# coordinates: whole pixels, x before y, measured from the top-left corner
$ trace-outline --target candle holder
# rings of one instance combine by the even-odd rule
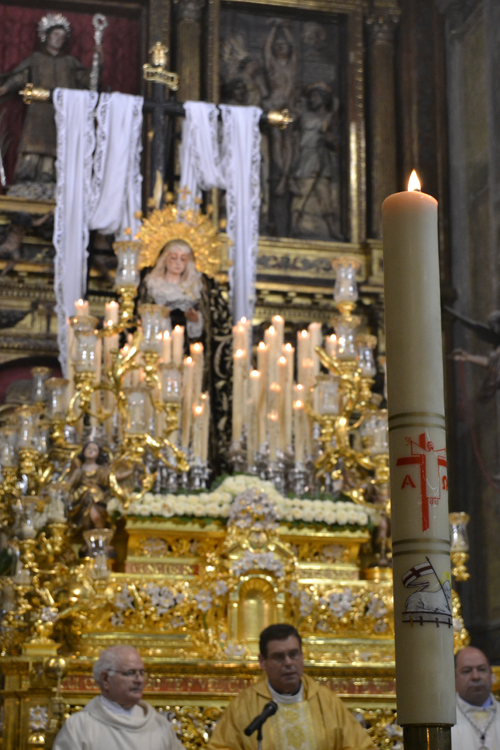
[[[206,483],[207,475],[205,462],[198,458],[195,458],[190,467],[189,474],[189,484],[191,489],[198,490],[206,489]]]
[[[245,471],[246,465],[246,450],[245,450],[241,440],[240,441],[232,443],[229,454],[231,464],[235,473],[241,473]]]
[[[309,490],[308,481],[308,472],[304,462],[295,462],[295,465],[290,473],[292,490],[295,496],[300,498]]]
[[[336,277],[334,291],[334,300],[339,310],[343,313],[351,312],[354,308],[358,297],[358,289],[356,279],[356,274],[359,270],[361,265],[358,259],[348,256],[332,259],[332,266],[336,273]]]
[[[284,456],[279,450],[278,452],[276,461],[273,461],[268,464],[266,475],[266,479],[272,482],[277,490],[284,495],[285,493],[285,467]]]
[[[47,393],[46,386],[51,370],[47,367],[35,367],[31,369],[32,376],[31,399],[32,403],[39,406],[41,408],[43,408],[47,399]]]

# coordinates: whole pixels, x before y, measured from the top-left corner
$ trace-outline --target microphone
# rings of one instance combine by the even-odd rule
[[[256,717],[252,721],[244,730],[245,735],[249,736],[253,734],[256,730],[259,730],[268,718],[272,716],[277,712],[278,708],[278,704],[273,701],[269,701],[264,707],[261,713]]]

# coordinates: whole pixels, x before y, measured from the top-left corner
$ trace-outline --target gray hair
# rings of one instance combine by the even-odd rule
[[[136,651],[134,647],[126,645],[120,645],[116,646],[110,647],[102,651],[93,666],[93,677],[98,686],[102,689],[102,685],[101,676],[103,672],[119,669],[122,663],[121,658],[123,652],[131,650]]]

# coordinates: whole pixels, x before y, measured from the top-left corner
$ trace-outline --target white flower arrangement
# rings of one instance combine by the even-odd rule
[[[232,505],[244,492],[246,501],[248,490],[256,490],[259,495],[265,495],[267,500],[263,500],[264,518],[259,522],[272,524],[268,528],[278,521],[291,523],[295,522],[318,523],[330,526],[354,526],[363,528],[377,521],[377,511],[348,501],[313,500],[283,497],[270,481],[263,480],[258,477],[246,475],[236,475],[225,478],[218,488],[211,492],[183,495],[145,493],[143,497],[131,503],[127,511],[123,509],[118,500],[114,498],[108,504],[108,512],[119,511],[124,514],[144,517],[153,516],[167,518],[187,516],[202,518],[227,519],[236,515],[236,510],[232,511]]]
[[[274,574],[277,578],[283,577],[285,572],[283,563],[274,556],[272,552],[252,552],[246,549],[243,556],[231,566],[231,572],[234,576],[238,577],[251,570],[267,570]]]
[[[47,706],[35,705],[37,706],[31,706],[29,710],[30,731],[45,730],[48,724],[48,719]]]
[[[201,589],[199,593],[193,596],[197,603],[197,608],[203,612],[207,612],[211,608],[212,604],[212,597],[209,591]]]
[[[380,619],[384,617],[388,614],[388,611],[383,600],[382,600],[373,594],[371,597],[367,607],[366,614],[376,619]]]
[[[278,525],[279,516],[277,508],[275,503],[269,499],[267,492],[254,488],[249,488],[238,495],[233,501],[230,506],[228,522],[240,528],[251,528],[268,531],[276,529]]]
[[[349,612],[353,606],[353,597],[351,588],[346,588],[341,592],[333,592],[326,598],[321,598],[321,604],[326,605],[333,615],[339,619]]]
[[[133,595],[129,594],[126,582],[116,596],[115,601],[115,607],[120,610],[128,610],[134,608],[134,599]]]

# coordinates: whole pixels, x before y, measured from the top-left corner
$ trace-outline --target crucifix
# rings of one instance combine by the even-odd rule
[[[172,145],[173,145],[175,117],[185,117],[185,110],[183,104],[175,99],[175,93],[178,89],[179,78],[177,74],[166,70],[168,48],[158,41],[150,50],[150,62],[143,65],[143,76],[145,80],[152,82],[152,98],[144,100],[144,112],[152,114],[153,137],[151,147],[151,160],[150,195],[161,194],[159,208],[163,200],[163,189],[169,166],[173,161]],[[288,109],[280,111],[272,111],[262,114],[259,125],[270,125],[284,130],[292,121]],[[171,99],[166,99],[166,87],[172,92]]]

